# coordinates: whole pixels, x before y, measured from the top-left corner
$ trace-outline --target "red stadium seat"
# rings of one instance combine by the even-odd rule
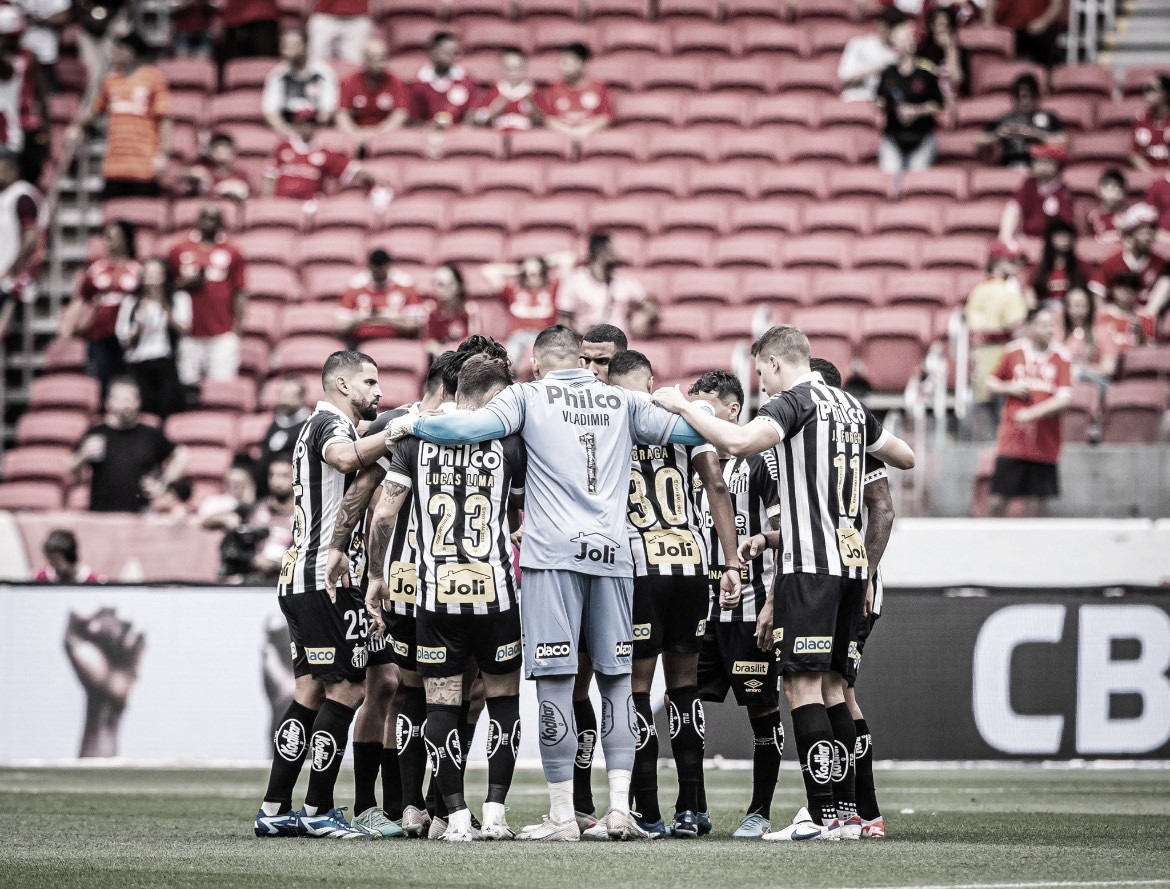
[[[587,203],[580,199],[547,199],[543,201],[523,204],[516,215],[516,230],[544,229],[560,229],[575,233],[585,231],[585,224]]]
[[[765,161],[769,167],[783,161],[786,157],[785,145],[788,137],[793,131],[793,127],[775,127],[767,126],[747,130],[726,128],[718,130],[714,142],[715,161],[720,162],[739,160],[754,160]],[[711,141],[708,135],[707,142]]]
[[[257,381],[263,379],[269,372],[271,352],[271,348],[267,342],[255,337],[244,337],[240,344],[240,374]]]
[[[657,15],[659,19],[705,19],[713,22],[720,17],[722,0],[657,0]]]
[[[1170,345],[1149,345],[1142,348],[1131,349],[1122,356],[1120,375],[1122,379],[1145,378],[1155,378],[1165,381],[1170,379]]]
[[[771,321],[771,313],[759,306],[725,307],[712,316],[711,338],[715,340],[730,341],[751,341],[766,328],[765,320]]]
[[[362,237],[367,232],[375,228],[377,221],[374,210],[367,196],[353,191],[325,197],[320,201],[311,222],[316,231],[338,228],[349,229],[353,232],[355,237]]]
[[[801,20],[818,19],[834,19],[849,20],[855,15],[856,8],[852,0],[795,0],[794,6],[797,18]]]
[[[927,271],[903,273],[888,276],[885,289],[885,301],[891,304],[920,304],[942,308],[955,304],[956,300],[955,278],[951,272]]]
[[[208,118],[214,128],[219,129],[230,123],[249,123],[258,124],[262,122],[261,103],[261,92],[257,89],[243,89],[211,96],[208,108]]]
[[[639,197],[594,202],[588,205],[587,219],[589,228],[613,231],[633,231],[648,234],[658,229],[658,203]]]
[[[969,165],[974,163],[978,156],[978,141],[981,135],[981,129],[971,127],[966,129],[954,130],[945,130],[937,133],[938,150],[937,163],[944,164]]]
[[[29,389],[29,410],[38,410],[48,408],[65,408],[81,410],[91,414],[98,410],[100,398],[100,388],[96,379],[76,374],[55,374],[33,380]]]
[[[572,19],[579,19],[583,14],[583,5],[581,0],[516,0],[516,6],[522,19],[537,15],[549,17],[555,16]]]
[[[321,302],[328,301],[335,303],[350,285],[358,270],[348,263],[325,263],[314,265],[304,271],[304,299],[310,302]],[[335,324],[331,324],[327,330],[332,331]]]
[[[710,87],[714,90],[735,90],[741,93],[749,91],[760,93],[771,93],[775,91],[777,82],[777,74],[775,66],[767,64],[764,58],[758,56],[750,58],[723,60],[712,67],[709,80]]]
[[[261,410],[266,412],[271,411],[275,407],[280,388],[288,379],[299,380],[305,388],[305,406],[312,408],[319,396],[321,382],[319,369],[315,372],[307,372],[302,374],[290,373],[275,375],[264,383],[260,391],[260,402]]]
[[[856,199],[838,201],[811,203],[803,211],[803,230],[808,233],[831,231],[862,235],[867,234],[870,229],[870,214],[868,201]]]
[[[307,235],[301,238],[299,261],[302,268],[318,263],[349,263],[356,267],[364,266],[366,258],[365,242],[344,231],[328,230]]]
[[[1097,103],[1095,108],[1096,116],[1096,126],[1097,130],[1116,129],[1122,129],[1129,130],[1135,117],[1145,108],[1144,99],[1133,97],[1107,102]]]
[[[931,310],[927,308],[904,307],[863,314],[861,320],[861,355],[866,379],[877,391],[902,391],[911,377],[917,375],[931,339]]]
[[[975,57],[990,56],[1009,60],[1014,54],[1014,35],[1010,29],[993,26],[989,27],[976,24],[969,24],[960,29],[958,33],[960,45],[967,49],[970,54]]]
[[[812,355],[829,360],[837,366],[846,381],[852,376],[855,319],[854,308],[827,306],[814,308],[799,309],[793,314],[792,323],[807,335],[810,343]]]
[[[840,84],[837,74],[838,59],[834,57],[792,61],[781,67],[777,85],[781,92],[823,93],[833,95],[839,94]]]
[[[17,481],[13,482],[0,483],[0,510],[18,511],[25,510],[45,510],[60,509],[63,504],[63,492],[60,484],[41,481]]]
[[[303,304],[290,306],[282,310],[281,337],[312,336],[333,333],[338,325],[338,307],[332,304],[308,302]]]
[[[640,89],[643,68],[649,59],[653,57],[650,53],[642,51],[624,51],[599,58],[591,64],[590,75],[607,84],[611,89],[627,91]],[[629,96],[623,95],[618,106],[619,118],[622,104]]]
[[[961,201],[967,197],[967,175],[965,170],[936,167],[928,170],[907,172],[903,177],[901,192],[903,198],[910,198],[916,196],[936,196]]]
[[[193,481],[222,482],[231,464],[233,456],[232,450],[228,448],[209,445],[189,445],[187,451],[186,476]]]
[[[864,309],[881,303],[880,294],[882,287],[881,275],[871,272],[821,271],[813,273],[811,285],[812,303],[817,306],[828,305],[849,305]]]
[[[750,124],[756,127],[766,124],[789,124],[807,129],[816,119],[818,105],[816,97],[801,95],[787,94],[775,96],[757,97],[752,99],[748,116]]]
[[[733,92],[722,92],[694,96],[685,103],[683,109],[683,124],[690,125],[708,123],[716,123],[734,126],[743,126],[748,117],[748,102],[746,98]]]
[[[772,57],[784,55],[794,58],[807,56],[809,51],[809,42],[807,31],[789,24],[754,21],[739,21],[734,25],[739,33],[739,43],[741,51],[745,56],[757,53]]]
[[[1130,143],[1129,139],[1114,133],[1095,133],[1073,134],[1069,145],[1070,162],[1075,163],[1091,163],[1095,162],[1124,167],[1129,163]]]
[[[578,22],[555,19],[539,20],[534,23],[530,22],[527,16],[520,23],[527,33],[522,45],[527,45],[530,52],[541,53],[547,51],[558,51],[561,47],[571,43],[583,43],[595,53],[609,52],[604,43],[604,39],[598,40],[598,29]]]
[[[682,107],[683,101],[681,96],[673,92],[664,93],[648,93],[623,96],[617,104],[616,109],[617,118],[624,122],[657,123],[676,126],[681,122]]]
[[[46,410],[39,408],[35,410],[28,410],[18,418],[16,429],[16,442],[18,446],[39,445],[61,445],[74,449],[80,442],[84,434],[90,426],[90,414],[85,411]]]
[[[782,270],[749,270],[744,272],[740,279],[738,292],[733,295],[735,303],[769,306],[773,311],[786,311],[791,308],[808,305],[811,299],[810,273],[788,269]]]
[[[852,102],[828,97],[817,99],[817,118],[821,128],[836,126],[855,128],[859,130],[872,131],[879,126],[879,118],[872,105],[862,102]]]
[[[345,348],[339,339],[329,336],[316,335],[291,338],[287,338],[277,343],[272,355],[273,370],[282,375],[319,372],[326,358],[333,352]]]
[[[176,444],[189,445],[209,445],[226,448],[234,448],[237,419],[232,413],[209,410],[201,410],[175,414],[168,418],[165,429],[166,437]]]
[[[300,240],[290,238],[288,233],[267,229],[259,229],[245,232],[234,238],[235,244],[242,254],[248,258],[250,271],[253,263],[268,263],[295,267]]]
[[[696,57],[700,54],[709,59],[717,59],[721,56],[726,57],[736,54],[736,43],[734,31],[723,26],[712,22],[692,21],[683,21],[672,24],[670,39],[673,55]]]
[[[575,164],[555,165],[549,168],[546,179],[546,190],[549,195],[572,195],[607,197],[611,196],[615,187],[614,176],[615,170],[620,171],[641,169],[620,166],[613,162],[602,160],[594,160]]]
[[[375,158],[400,157],[422,159],[429,158],[431,149],[431,133],[421,130],[397,129],[392,131],[374,134],[366,143],[368,157]]]
[[[388,245],[396,261],[400,263],[426,266],[442,260],[437,256],[438,236],[428,231],[403,229],[395,231]]]
[[[548,130],[533,130],[510,133],[509,156],[516,159],[550,159],[556,161],[563,161],[571,158],[573,151],[573,140],[564,134]]]
[[[504,251],[505,242],[504,235],[496,231],[488,230],[465,230],[446,234],[438,240],[437,250],[443,260],[461,263],[485,263],[502,261],[506,255]]]
[[[1075,132],[1089,132],[1094,130],[1094,118],[1095,108],[1098,102],[1093,99],[1077,95],[1060,95],[1049,98],[1044,104],[1044,109],[1059,118],[1065,129]]]
[[[452,129],[444,133],[441,145],[441,156],[447,158],[466,157],[500,159],[504,158],[504,142],[501,134],[495,130],[461,127]],[[528,134],[516,133],[512,137]]]
[[[209,60],[194,58],[173,58],[160,60],[154,65],[163,74],[168,86],[172,91],[191,90],[209,94],[214,91],[216,84],[216,71],[214,66]]]
[[[0,467],[0,476],[5,482],[41,480],[61,484],[66,480],[69,473],[73,447],[34,445],[7,450]]]
[[[444,228],[449,231],[464,229],[484,229],[491,228],[507,232],[517,225],[515,204],[503,195],[487,195],[453,202],[450,209],[450,217],[447,224]],[[522,204],[525,208],[530,205]]]
[[[250,297],[249,304],[260,301],[284,302],[299,301],[302,297],[302,290],[299,277],[291,270],[283,266],[249,262],[246,271],[247,289]]]
[[[267,58],[247,58],[230,61],[224,66],[222,87],[225,92],[262,88],[269,72],[279,63],[279,59]]]
[[[200,407],[204,409],[240,413],[248,413],[255,410],[257,396],[255,383],[249,379],[242,377],[232,380],[204,380],[201,385],[199,400]]]
[[[509,241],[506,255],[511,257],[544,256],[563,251],[569,251],[576,254],[579,249],[576,239],[570,233],[559,231],[532,231],[515,234]]]
[[[666,381],[673,378],[675,359],[679,350],[676,345],[666,342],[644,341],[632,345],[631,347],[641,352],[650,360],[654,374],[656,380]]]
[[[810,30],[810,51],[813,56],[828,55],[838,58],[847,43],[854,37],[869,33],[869,26],[859,25],[846,21],[827,21],[818,24]]]
[[[87,347],[83,341],[75,338],[65,339],[58,338],[50,342],[45,352],[45,373],[79,373],[84,372],[87,361]]]
[[[849,167],[845,168],[837,168],[827,171],[827,196],[833,198],[852,196],[870,196],[883,199],[889,198],[892,187],[892,179],[875,167]]]
[[[710,265],[712,241],[710,235],[688,232],[674,232],[661,235],[649,242],[646,252],[646,265],[651,266],[683,266],[687,265],[705,267]]]
[[[690,346],[679,351],[674,362],[674,376],[686,378],[692,381],[703,373],[713,369],[730,369],[731,363],[733,344],[726,342],[717,342]]]
[[[1141,96],[1145,85],[1154,74],[1165,73],[1165,64],[1161,65],[1131,65],[1125,69],[1121,83],[1121,92],[1124,97],[1136,97]]]
[[[763,18],[768,17],[780,20],[785,17],[785,5],[771,0],[724,0],[725,14],[728,19],[747,16]]]
[[[690,158],[705,162],[712,161],[711,154],[715,142],[708,133],[700,130],[686,129],[681,130],[671,129],[651,131],[645,146],[645,158],[650,161],[656,161],[666,158]]]
[[[136,228],[147,229],[156,233],[168,230],[168,205],[164,200],[157,198],[118,198],[105,201],[102,209],[104,222],[121,219],[132,223]]]
[[[466,194],[473,175],[474,163],[466,160],[448,160],[420,163],[408,163],[403,167],[402,180],[403,190],[409,193],[445,191],[456,194]]]
[[[717,267],[740,266],[752,266],[766,268],[781,266],[781,239],[772,233],[747,232],[728,236],[717,240],[714,245],[713,262]]]
[[[1072,404],[1060,414],[1061,431],[1064,442],[1082,444],[1088,441],[1089,435],[1100,414],[1101,390],[1096,384],[1080,384],[1073,388]]]
[[[985,263],[987,246],[986,240],[979,237],[958,235],[923,241],[921,248],[921,269],[982,269]]]
[[[244,414],[239,417],[236,435],[237,446],[242,449],[258,448],[262,444],[273,419],[272,415],[265,413],[259,414]]]
[[[912,269],[917,267],[919,237],[912,235],[898,234],[896,235],[883,235],[860,239],[853,245],[853,268],[893,268]]]
[[[703,165],[693,167],[687,179],[688,193],[693,196],[718,194],[725,195],[732,195],[746,199],[754,197],[755,191],[755,168],[744,164],[737,165]]]
[[[1102,434],[1102,441],[1106,443],[1153,443],[1156,439],[1160,422],[1167,407],[1167,398],[1170,388],[1163,382],[1139,379],[1121,381],[1110,386],[1105,395],[1104,418]]]
[[[171,116],[178,123],[194,125],[197,129],[206,126],[207,99],[205,94],[200,92],[176,92],[171,94]]]
[[[973,93],[980,96],[995,93],[1009,93],[1015,80],[1023,74],[1029,73],[1036,77],[1042,92],[1047,92],[1046,84],[1047,80],[1046,72],[1038,65],[1026,62],[1005,62],[1001,60],[982,60],[974,66],[973,77]]]
[[[378,339],[365,341],[360,349],[374,359],[380,371],[390,373],[396,372],[409,374],[417,380],[426,371],[429,361],[429,355],[425,342],[400,339]]]
[[[735,233],[749,231],[764,231],[783,232],[787,234],[799,234],[801,230],[798,208],[793,201],[773,200],[742,201],[731,205],[728,231]]]
[[[454,204],[444,195],[421,194],[413,196],[396,198],[390,203],[385,216],[385,226],[389,229],[407,228],[411,229],[424,228],[439,230],[446,230],[451,224],[451,210]]]
[[[718,196],[698,199],[681,201],[665,201],[659,209],[659,223],[661,231],[672,231],[684,229],[708,231],[713,234],[722,234],[728,230],[728,203]]]
[[[583,160],[595,158],[620,158],[637,161],[645,161],[647,154],[647,131],[639,127],[626,126],[621,128],[605,130],[592,134],[580,143],[580,155]]]
[[[901,202],[875,205],[873,211],[872,231],[876,234],[899,232],[917,232],[929,235],[939,234],[941,227],[942,210],[931,203],[915,202]]]
[[[1002,200],[989,199],[982,201],[970,201],[943,206],[942,231],[947,234],[978,233],[990,238],[995,236],[999,229],[1003,208]]]
[[[803,164],[768,167],[760,171],[757,181],[757,194],[759,198],[798,195],[818,200],[825,198],[827,191],[827,169],[822,165]],[[834,171],[834,177],[838,176],[841,171]]]
[[[738,276],[735,271],[723,269],[687,269],[676,273],[671,279],[672,304],[690,302],[701,302],[706,303],[721,302],[725,303],[732,300],[737,286]]]
[[[836,268],[841,269],[849,267],[849,243],[837,236],[829,235],[812,235],[786,240],[782,245],[783,264],[785,268],[814,267]]]
[[[244,208],[244,230],[283,228],[300,232],[305,226],[305,202],[292,198],[270,197],[253,197],[246,202]]]
[[[958,104],[957,123],[958,128],[975,128],[982,129],[1010,112],[1011,108],[1010,98],[1004,95],[978,96],[963,100]]]
[[[662,314],[655,326],[655,339],[659,341],[666,340],[677,341],[680,347],[690,348],[689,344],[707,340],[710,336],[711,312],[703,306],[696,303],[673,304],[670,311]]]
[[[675,89],[699,92],[705,91],[707,87],[707,65],[701,62],[696,63],[694,59],[663,57],[648,60],[642,71],[642,89],[646,91],[660,89]]]
[[[821,131],[809,130],[807,131],[794,131],[786,140],[782,149],[788,161],[795,163],[812,160],[826,161],[842,165],[852,164],[857,157],[851,138],[830,139]]]
[[[660,164],[628,167],[624,166],[617,168],[616,182],[613,183],[618,195],[645,194],[650,193],[678,197],[682,197],[684,188],[685,168],[675,163],[665,162]]]
[[[591,20],[596,21],[603,18],[625,18],[630,17],[645,20],[649,20],[652,16],[650,0],[588,0],[588,6]]]
[[[1026,175],[1025,171],[1005,168],[972,169],[969,178],[969,193],[971,198],[976,199],[986,197],[1010,197],[1020,185]]]

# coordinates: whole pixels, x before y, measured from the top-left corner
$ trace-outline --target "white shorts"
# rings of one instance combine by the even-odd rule
[[[602,577],[564,570],[523,568],[521,610],[525,672],[527,677],[577,675],[579,643],[583,638],[596,673],[610,676],[627,675],[631,672],[632,646],[633,580],[628,577]]]
[[[225,380],[235,379],[238,375],[240,359],[240,346],[239,339],[233,331],[218,336],[201,338],[185,337],[179,342],[178,359],[178,369],[181,382],[185,385],[197,385],[202,379]]]

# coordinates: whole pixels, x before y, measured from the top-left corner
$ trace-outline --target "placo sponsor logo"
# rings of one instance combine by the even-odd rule
[[[616,561],[616,554],[620,549],[618,542],[604,535],[593,532],[578,534],[570,540],[579,546],[579,552],[573,558],[577,561],[585,561],[602,564],[613,565]]]
[[[695,636],[700,637],[704,636],[706,631],[707,625],[707,620],[704,618],[699,621],[696,627]]]
[[[567,641],[548,643],[538,643],[535,649],[535,658],[539,660],[542,659],[554,659],[567,657],[571,651],[571,643]]]
[[[732,675],[766,675],[769,668],[768,664],[764,662],[748,661],[734,661],[732,671]]]
[[[407,643],[391,638],[390,643],[393,650],[396,655],[403,658],[409,658],[410,653],[410,649]]]
[[[333,665],[335,662],[335,648],[329,647],[327,648],[305,648],[306,657],[310,665]]]
[[[495,662],[501,662],[514,658],[520,655],[521,649],[521,644],[519,640],[505,644],[498,647],[495,656]]]
[[[802,636],[793,638],[793,654],[832,654],[832,636]]]
[[[445,663],[447,658],[447,650],[445,646],[432,647],[419,645],[416,649],[416,658],[419,663]]]
[[[619,659],[629,657],[632,653],[632,643],[627,641],[615,643],[615,657]]]
[[[635,624],[634,623],[632,633],[634,641],[641,640],[647,640],[651,638],[651,624],[647,623]]]

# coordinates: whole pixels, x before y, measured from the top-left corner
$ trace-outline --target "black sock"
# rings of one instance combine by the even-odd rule
[[[401,774],[402,800],[404,806],[413,806],[421,810],[425,807],[423,788],[424,775],[427,769],[427,753],[422,736],[423,727],[426,720],[426,707],[425,692],[423,688],[405,687],[402,705],[396,724],[396,732],[398,747],[398,760]]]
[[[668,690],[672,750],[676,766],[679,788],[676,811],[699,811],[699,789],[702,782],[705,732],[703,705],[699,699],[696,685]]]
[[[459,733],[460,712],[458,706],[428,704],[425,738],[432,762],[432,773],[433,781],[437,787],[436,806],[438,812],[440,799],[445,805],[438,817],[445,817],[449,811],[457,811],[465,808],[463,773],[463,755]]]
[[[470,703],[465,701],[460,710],[458,728],[461,746],[463,753],[461,769],[466,774],[467,763],[474,739],[476,724],[468,721],[470,707]]]
[[[598,739],[597,722],[596,713],[590,700],[574,701],[573,708],[577,731],[577,752],[574,764],[574,806],[576,810],[588,814],[595,811],[591,785],[591,777],[592,763]]]
[[[381,758],[381,777],[383,797],[383,810],[391,820],[399,821],[403,813],[403,804],[402,781],[397,748],[383,748]]]
[[[834,758],[833,732],[825,706],[819,702],[795,708],[791,713],[797,749],[806,791],[808,811],[815,823],[828,825],[838,816],[831,783]]]
[[[382,744],[378,742],[355,742],[353,744],[353,759],[355,790],[354,813],[360,814],[377,805],[376,789],[382,758]]]
[[[843,822],[858,815],[857,807],[854,758],[857,738],[855,725],[847,704],[843,702],[827,709],[834,736],[838,764],[835,768],[832,785],[839,818]]]
[[[881,817],[877,799],[873,775],[872,737],[865,718],[854,721],[857,737],[855,752],[856,790],[858,814],[865,820],[874,820]]]
[[[281,814],[292,809],[292,794],[308,749],[309,730],[317,716],[317,712],[293,701],[286,710],[273,739],[273,758],[268,787],[264,796],[265,802],[279,803]]]
[[[635,806],[643,821],[652,823],[662,819],[658,797],[657,767],[659,745],[649,693],[633,693],[633,699],[637,721],[637,730],[634,762],[631,779],[631,793]]]
[[[309,753],[311,769],[305,801],[307,807],[316,807],[318,815],[335,808],[334,790],[348,741],[349,730],[356,713],[355,709],[333,700],[326,700],[314,721],[309,744]]]
[[[772,803],[784,747],[784,731],[779,711],[750,719],[754,737],[753,760],[753,791],[748,813],[761,815],[766,819],[770,819],[770,807]]]
[[[519,694],[487,699],[487,706],[489,719],[487,747],[488,761],[488,788],[486,802],[504,804],[513,778],[520,738]]]

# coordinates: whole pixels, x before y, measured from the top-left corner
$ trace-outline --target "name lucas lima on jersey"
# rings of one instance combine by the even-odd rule
[[[500,466],[500,454],[493,452],[485,452],[475,449],[471,446],[453,447],[443,447],[423,441],[420,445],[420,461],[439,471],[431,472],[426,475],[425,480],[427,485],[447,485],[494,486],[496,482],[492,472]],[[484,470],[479,473],[473,470]]]

